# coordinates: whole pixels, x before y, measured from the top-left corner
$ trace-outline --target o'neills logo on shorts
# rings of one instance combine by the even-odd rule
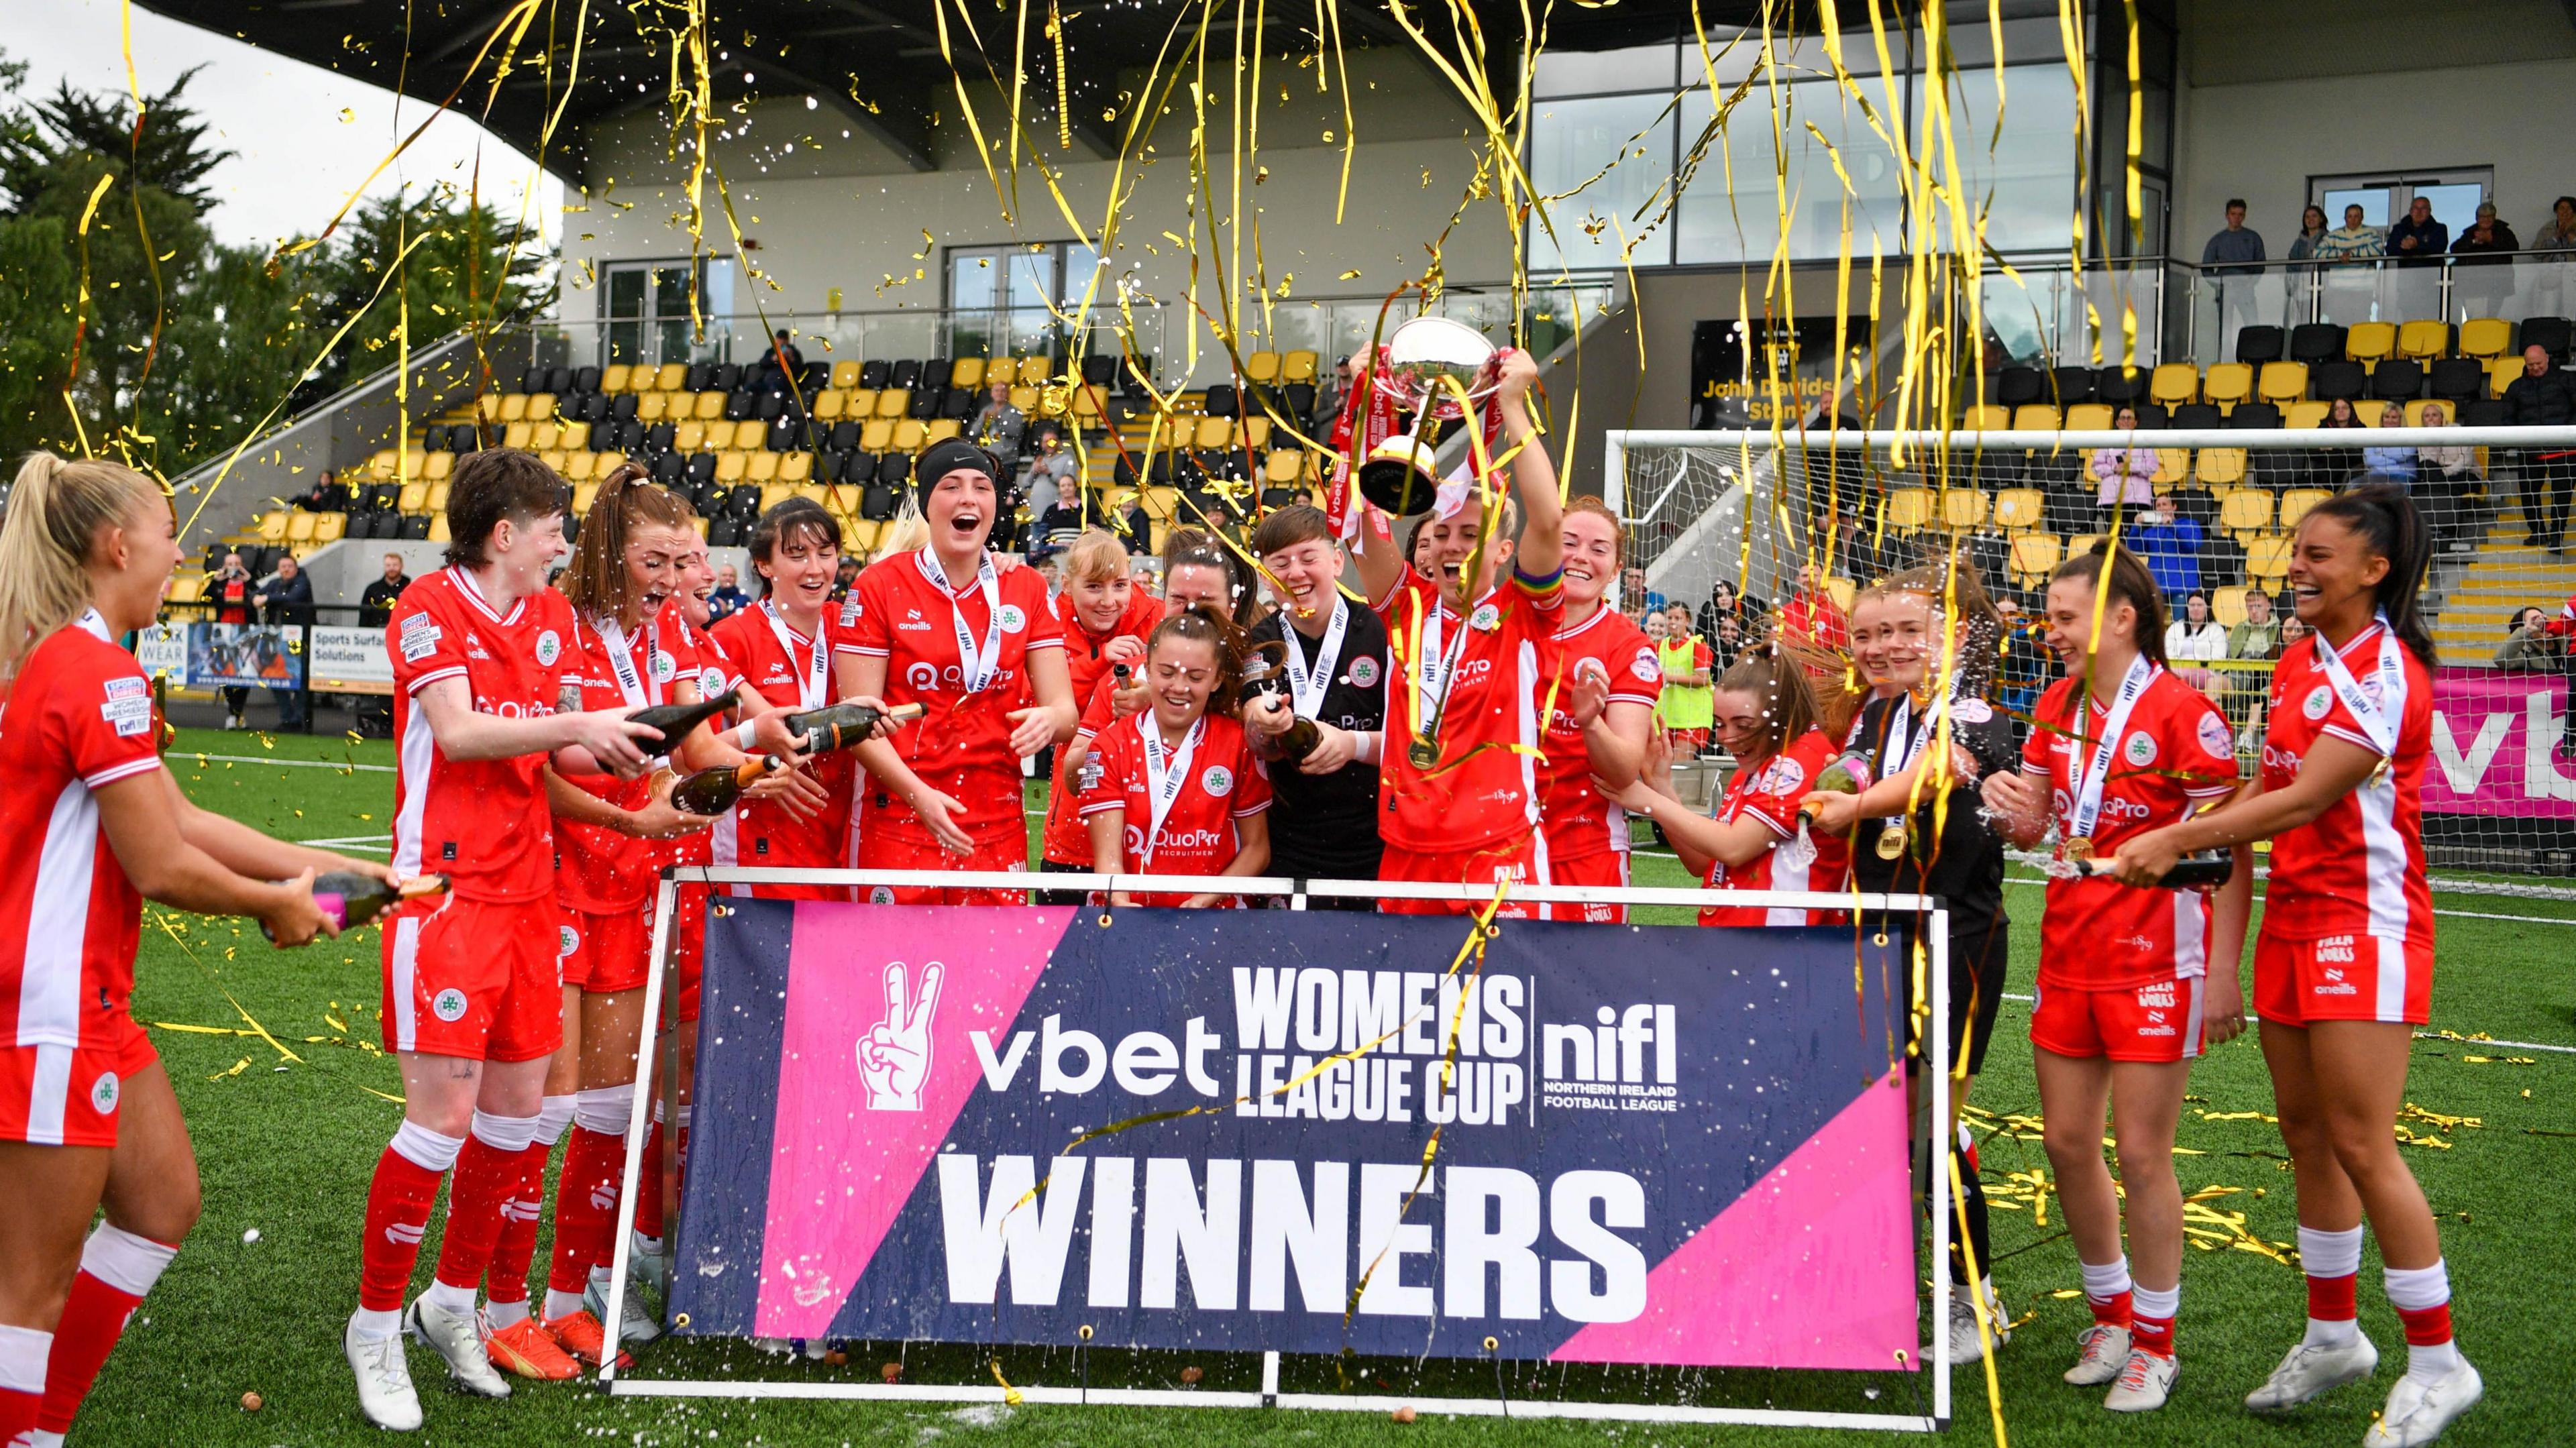
[[[2352,963],[2355,958],[2353,937],[2348,935],[2322,938],[2314,946],[2314,959],[2321,964],[2329,962]],[[2359,993],[2358,986],[2349,982],[2340,964],[2327,964],[2319,981],[2312,986],[2312,993],[2321,996],[2353,996]]]

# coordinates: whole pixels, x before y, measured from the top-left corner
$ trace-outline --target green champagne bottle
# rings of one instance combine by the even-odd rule
[[[450,878],[442,873],[416,876],[396,888],[374,877],[347,871],[330,871],[317,874],[312,887],[313,898],[326,919],[342,932],[362,927],[395,905],[445,894],[450,887]],[[274,942],[274,934],[264,922],[261,932]]]
[[[729,690],[722,695],[691,705],[667,704],[640,709],[628,717],[631,722],[642,724],[659,731],[662,737],[659,743],[665,749],[675,747],[702,722],[733,706],[736,692]]]
[[[1848,756],[1836,760],[1819,772],[1813,784],[1812,792],[1835,794],[1859,794],[1862,787],[1852,761]],[[1821,814],[1821,806],[1809,802],[1801,806],[1801,814],[1810,820]]]
[[[2176,890],[2214,890],[2226,885],[2233,875],[2234,861],[2232,850],[2226,846],[2184,854],[2152,887]],[[2112,858],[2096,856],[2081,862],[2085,875],[2096,877],[2107,876],[2115,862]]]
[[[790,732],[800,737],[802,750],[809,754],[829,752],[856,745],[870,737],[880,718],[902,723],[923,717],[926,707],[918,702],[879,708],[857,703],[843,703],[822,709],[788,715],[784,722]]]
[[[718,766],[695,772],[680,779],[671,790],[670,801],[674,808],[688,814],[704,817],[720,816],[733,807],[746,787],[787,766],[775,755],[762,755],[733,766]]]

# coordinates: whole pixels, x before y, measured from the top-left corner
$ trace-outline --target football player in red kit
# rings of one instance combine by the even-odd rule
[[[130,1006],[143,898],[188,912],[252,917],[283,947],[338,931],[311,896],[316,871],[345,870],[393,882],[390,868],[277,841],[193,806],[162,766],[151,682],[117,638],[151,625],[180,554],[175,519],[162,487],[128,467],[34,452],[18,471],[0,534],[0,779],[0,827],[13,846],[0,854],[0,1444],[59,1444],[129,1318],[197,1221],[200,1199],[195,1155],[169,1081]]]
[[[1033,568],[999,569],[986,544],[1004,503],[1000,465],[974,445],[950,438],[925,449],[916,465],[916,489],[931,538],[924,548],[883,558],[861,575],[853,692],[899,705],[919,701],[928,711],[913,729],[858,746],[858,758],[869,774],[860,803],[860,868],[920,871],[1025,871],[1028,854],[1019,762],[1071,736],[1077,721],[1063,654],[1062,631],[1044,581]],[[871,897],[901,903],[1024,904],[1022,891],[879,886]],[[1014,708],[1024,682],[1035,703]]]
[[[2308,1332],[2246,1402],[2255,1411],[2283,1411],[2375,1371],[2378,1351],[2358,1330],[2355,1301],[2364,1217],[2379,1235],[2386,1292],[2404,1326],[2410,1364],[2365,1436],[2366,1445],[2427,1444],[2482,1396],[2482,1380],[2453,1340],[2448,1282],[2436,1221],[2395,1140],[2414,1030],[2428,1021],[2435,927],[2422,838],[2422,789],[2431,754],[2435,649],[2418,607],[2432,549],[2421,518],[2403,490],[2379,483],[2337,494],[2300,519],[2287,570],[2297,615],[2312,631],[2275,669],[2261,771],[2226,806],[2124,842],[2115,860],[2120,880],[2151,884],[2187,852],[2271,839],[2271,865],[2254,963],[2254,1006],[2298,1195],[2299,1244],[2309,1297]]]
[[[1083,532],[1061,555],[1062,581],[1058,601],[1064,624],[1070,697],[1084,717],[1114,681],[1114,667],[1125,663],[1133,674],[1142,670],[1145,638],[1165,614],[1164,601],[1134,584],[1124,543],[1108,530],[1096,528]],[[1041,851],[1041,871],[1082,873],[1092,870],[1091,844],[1078,810],[1084,784],[1081,735],[1057,752]],[[1040,903],[1079,904],[1079,892],[1041,892]]]
[[[2251,862],[2239,855],[2235,876],[2215,900],[2199,891],[2142,890],[2063,870],[2049,882],[2031,1027],[2046,1142],[2095,1321],[2078,1336],[2078,1360],[2064,1375],[2074,1385],[2108,1385],[2106,1409],[2149,1412],[2165,1404],[2179,1372],[2173,1341],[2184,1249],[2183,1197],[2171,1160],[2189,1069],[2205,1048],[2240,1035],[2245,1024],[2237,974],[2251,902]],[[2165,602],[2134,551],[2098,549],[2058,567],[2045,593],[2045,638],[2068,672],[2039,701],[2018,774],[1997,772],[1980,787],[2006,840],[2027,850],[2058,826],[2058,859],[2077,870],[2136,835],[2179,821],[2233,793],[2238,778],[2232,736],[2223,711],[2164,666]],[[2122,1169],[2116,1186],[2102,1159],[2107,1108]],[[2122,1250],[2122,1197],[2137,1277]]]
[[[544,580],[562,550],[563,481],[530,452],[496,449],[465,458],[450,485],[448,565],[405,590],[386,627],[396,680],[397,778],[392,867],[401,874],[432,870],[451,877],[454,899],[427,919],[403,918],[384,933],[386,1046],[400,1057],[405,1121],[376,1167],[366,1210],[360,1306],[343,1335],[365,1416],[382,1428],[416,1429],[422,1416],[398,1336],[407,1319],[469,1392],[501,1398],[510,1387],[492,1368],[473,1300],[534,1140],[545,1077],[564,1030],[554,837],[542,782],[549,762],[564,774],[640,776],[658,732],[626,721],[630,706],[569,710],[580,671],[572,612]],[[407,1313],[402,1304],[440,1182],[456,1168],[436,1281]]]
[[[1270,857],[1264,814],[1271,802],[1269,786],[1242,725],[1231,715],[1240,674],[1229,622],[1211,608],[1196,607],[1164,617],[1150,637],[1144,673],[1151,707],[1104,730],[1091,753],[1098,769],[1079,809],[1095,851],[1093,870],[1105,874],[1258,876]],[[1240,897],[1204,893],[1131,895],[1120,891],[1109,903],[1190,908],[1238,906]]]
[[[1468,887],[1459,900],[1385,902],[1390,913],[1468,913],[1482,909],[1498,882],[1551,883],[1541,819],[1545,661],[1562,616],[1562,512],[1555,473],[1526,408],[1537,365],[1523,350],[1505,349],[1497,355],[1498,387],[1489,405],[1498,408],[1520,527],[1515,543],[1511,501],[1475,487],[1456,509],[1424,520],[1437,573],[1427,577],[1401,561],[1381,514],[1356,559],[1366,593],[1387,627],[1391,657],[1384,761],[1381,880]],[[1506,899],[1499,914],[1534,919],[1541,909]]]
[[[1627,814],[1615,795],[1638,779],[1663,682],[1654,649],[1640,629],[1605,601],[1623,563],[1624,535],[1616,515],[1598,499],[1586,496],[1566,507],[1562,524],[1564,604],[1551,650],[1542,656],[1543,702],[1550,704],[1544,742],[1546,774],[1541,816],[1552,884],[1625,888],[1629,883],[1630,836]],[[1624,924],[1626,907],[1605,902],[1551,906],[1555,918]],[[1610,785],[1608,792],[1595,784],[1596,775]]]

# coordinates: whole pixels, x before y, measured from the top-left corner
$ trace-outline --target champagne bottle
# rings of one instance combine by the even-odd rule
[[[695,772],[680,779],[671,789],[670,802],[674,808],[688,814],[704,817],[720,816],[735,805],[745,787],[787,766],[775,755],[762,755],[737,765],[717,766]]]
[[[808,754],[831,752],[866,741],[881,718],[903,723],[923,716],[926,707],[918,702],[879,708],[856,703],[844,703],[817,710],[791,714],[784,719],[785,726],[802,740],[801,748]]]
[[[667,704],[643,708],[628,716],[630,722],[646,725],[660,732],[659,748],[666,750],[676,746],[702,722],[731,707],[736,699],[735,691],[729,690],[722,695],[691,705]]]
[[[2226,846],[2184,854],[2166,873],[2153,883],[2153,888],[2180,890],[2213,890],[2224,886],[2232,877],[2234,866],[2233,851]],[[2083,861],[2083,870],[2090,877],[2107,877],[2116,862],[2112,858],[2097,856]]]
[[[312,887],[313,897],[322,914],[343,932],[361,927],[395,905],[445,894],[450,887],[449,877],[441,873],[415,876],[396,888],[377,878],[348,871],[330,871],[317,874]],[[274,934],[263,922],[262,933],[273,941]]]
[[[1853,758],[1846,756],[1831,763],[1818,773],[1811,792],[1835,794],[1859,794],[1863,788]],[[1801,814],[1811,820],[1821,814],[1821,806],[1811,802],[1801,806]]]
[[[1284,732],[1272,736],[1255,731],[1256,750],[1266,759],[1277,759],[1293,764],[1302,762],[1320,744],[1320,729],[1314,720],[1292,714],[1290,724]],[[1284,670],[1268,652],[1270,645],[1266,644],[1246,662],[1243,673],[1243,685],[1253,699],[1281,701]]]

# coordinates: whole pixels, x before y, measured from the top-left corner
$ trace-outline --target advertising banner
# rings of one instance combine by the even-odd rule
[[[2437,814],[2576,820],[2576,767],[2553,756],[2565,732],[2568,679],[2558,674],[2447,667],[2437,671],[2432,736],[2433,767],[2426,771],[2424,809]]]
[[[306,673],[300,627],[209,623],[188,624],[186,684],[191,687],[242,686],[292,689],[302,687]]]
[[[318,691],[362,693],[391,692],[394,681],[383,628],[317,626],[311,628],[310,672],[313,686]]]
[[[1483,1356],[1603,1362],[1885,1370],[1919,1345],[1901,1029],[1903,939],[1838,928],[1742,930],[1505,922],[1480,959],[1462,952],[1470,921],[1325,912],[941,908],[719,899],[708,924],[693,1130],[674,1260],[672,1318],[692,1334],[1071,1343],[1086,1324],[1102,1345]]]

